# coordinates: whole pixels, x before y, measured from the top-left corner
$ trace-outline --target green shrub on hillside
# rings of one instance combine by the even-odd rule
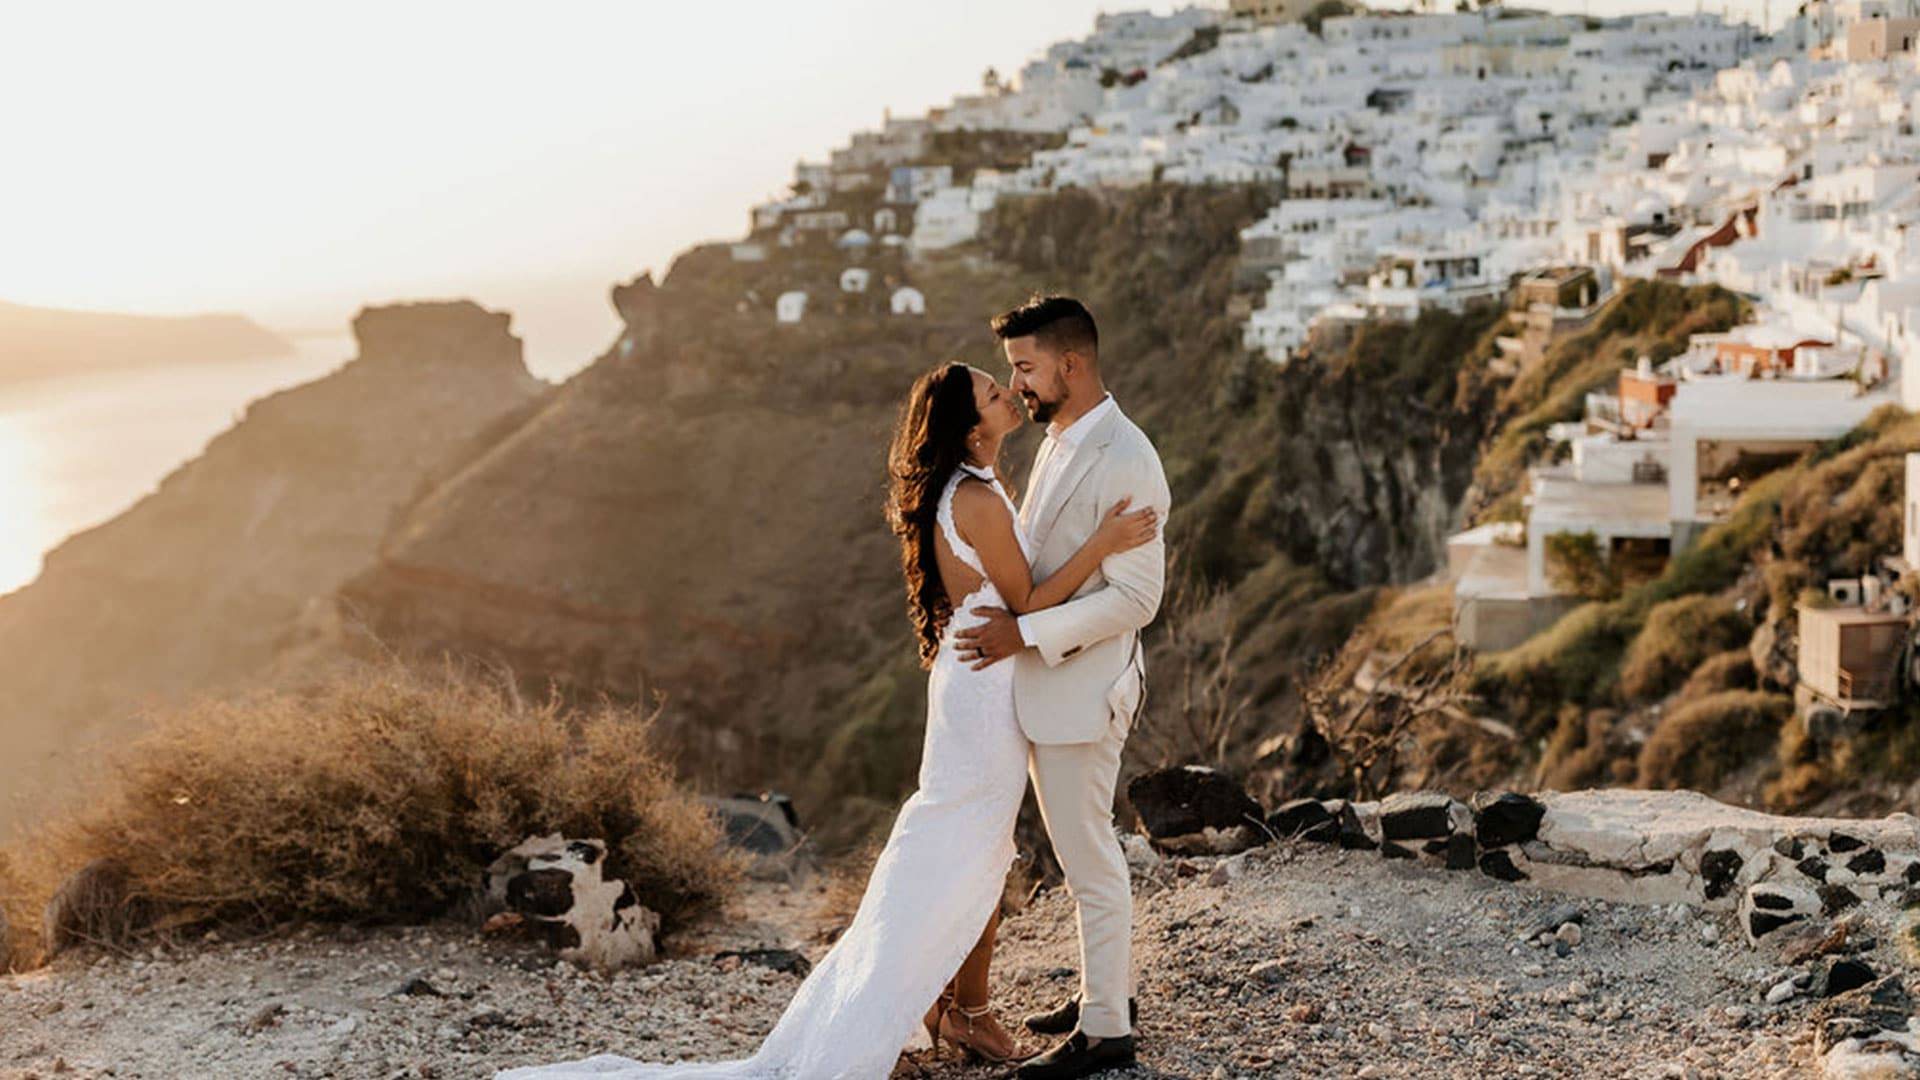
[[[557,699],[526,703],[513,690],[446,674],[427,678],[395,667],[338,678],[307,693],[265,693],[232,702],[207,702],[157,718],[153,731],[118,762],[119,788],[91,812],[51,826],[16,851],[30,901],[41,904],[68,874],[95,860],[109,860],[124,869],[130,908],[141,912],[149,928],[184,929],[230,922],[258,926],[297,921],[384,923],[434,918],[470,897],[492,859],[529,836],[555,832],[608,843],[608,876],[628,880],[640,901],[673,925],[717,905],[732,889],[738,871],[715,820],[693,795],[679,787],[649,741],[650,718],[615,706],[571,713]]]
[[[1691,595],[1665,601],[1651,608],[1640,632],[1634,638],[1623,659],[1620,676],[1620,691],[1629,701],[1650,702],[1663,697],[1681,683],[1705,659],[1744,642],[1752,627],[1734,608],[1731,601],[1716,595]]]
[[[1710,792],[1720,781],[1767,749],[1776,739],[1782,723],[1792,715],[1792,701],[1784,695],[1733,689],[1685,703],[1666,714],[1641,749],[1638,761],[1639,786],[1650,788],[1690,788]]]

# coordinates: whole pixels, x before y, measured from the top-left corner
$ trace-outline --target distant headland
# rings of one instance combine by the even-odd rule
[[[293,354],[293,346],[285,339],[237,313],[184,316],[131,315],[25,306],[0,301],[0,383],[91,371],[178,363],[269,359]]]

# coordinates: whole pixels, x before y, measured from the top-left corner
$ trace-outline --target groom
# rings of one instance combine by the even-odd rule
[[[987,622],[958,634],[959,654],[978,669],[1012,656],[1018,720],[1031,743],[1030,775],[1045,824],[1078,911],[1082,974],[1080,994],[1051,1012],[1028,1017],[1026,1026],[1041,1034],[1070,1034],[1066,1041],[1019,1067],[1021,1080],[1060,1080],[1128,1066],[1134,1061],[1130,942],[1132,909],[1128,868],[1113,828],[1113,800],[1122,751],[1145,686],[1139,634],[1158,612],[1165,576],[1164,540],[1159,538],[1107,559],[1076,595],[1064,604],[1018,617],[998,608],[975,609]],[[991,321],[1012,369],[1011,388],[1021,394],[1034,421],[1048,424],[1018,515],[1033,552],[1035,581],[1052,574],[1091,536],[1115,502],[1130,497],[1132,510],[1151,505],[1165,522],[1171,501],[1160,460],[1148,438],[1122,413],[1102,382],[1096,323],[1081,302],[1065,296],[1037,297]]]

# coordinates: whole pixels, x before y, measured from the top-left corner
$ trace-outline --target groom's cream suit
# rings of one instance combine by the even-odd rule
[[[1138,635],[1158,611],[1165,580],[1164,541],[1159,537],[1140,547],[1110,557],[1068,602],[1020,617],[1019,628],[1028,648],[1016,654],[1014,684],[1019,723],[1032,744],[1030,774],[1046,826],[1077,906],[1082,955],[1080,1028],[1091,1036],[1110,1037],[1129,1034],[1131,899],[1128,869],[1113,829],[1113,801],[1122,750],[1142,697],[1144,672]],[[1165,523],[1171,497],[1155,447],[1109,397],[1064,430],[1052,430],[1036,457],[1019,518],[1034,552],[1034,580],[1052,575],[1091,537],[1115,502],[1130,497],[1132,511],[1151,506]]]

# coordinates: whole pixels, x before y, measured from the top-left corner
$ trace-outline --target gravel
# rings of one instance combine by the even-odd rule
[[[1135,896],[1141,1066],[1114,1078],[1375,1076],[1700,1077],[1804,1075],[1814,1063],[1805,992],[1768,1004],[1769,992],[1797,970],[1743,944],[1727,916],[1584,900],[1570,919],[1565,901],[1484,878],[1315,845],[1276,844],[1238,857],[1231,871],[1213,873],[1222,860],[1138,861]],[[799,980],[792,972],[717,953],[787,947],[815,960],[825,951],[824,886],[754,883],[724,919],[671,938],[660,964],[608,978],[579,972],[530,943],[487,938],[462,925],[372,931],[316,930],[125,957],[68,956],[50,970],[0,979],[0,1080],[81,1076],[487,1077],[495,1068],[611,1052],[648,1060],[744,1056],[773,1024]],[[1027,1011],[1052,1006],[1074,990],[1077,953],[1070,900],[1055,888],[1003,924],[995,970],[996,1003],[1009,1028]],[[922,1048],[910,1049],[896,1075],[938,1078],[1001,1075]],[[1569,955],[1518,943],[1539,926],[1550,936],[1571,922],[1580,928]]]

